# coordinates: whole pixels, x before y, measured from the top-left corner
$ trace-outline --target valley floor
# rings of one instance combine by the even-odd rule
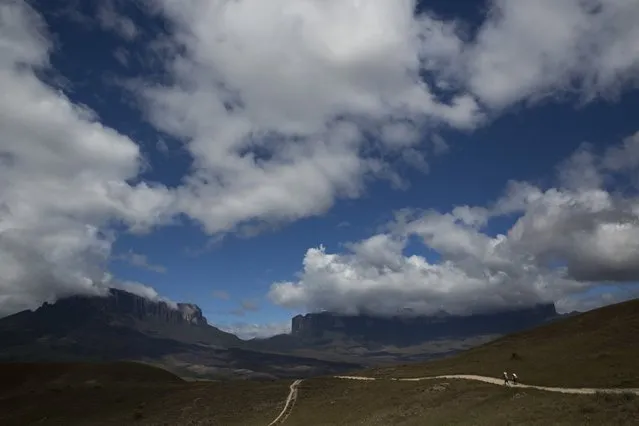
[[[639,396],[629,393],[600,393],[571,395],[521,387],[496,386],[501,381],[486,383],[456,378],[417,380],[358,380],[332,377],[298,381],[252,382],[246,381],[127,384],[90,381],[82,383],[66,383],[58,379],[43,386],[4,390],[0,395],[0,424],[5,425],[191,425],[236,425],[251,426],[284,425],[288,426],[411,425],[624,425],[636,424],[639,413]]]

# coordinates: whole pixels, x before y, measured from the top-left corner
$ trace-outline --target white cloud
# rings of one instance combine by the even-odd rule
[[[255,338],[266,338],[281,334],[288,334],[291,330],[290,321],[279,323],[270,323],[260,324],[240,322],[226,325],[219,325],[218,327],[224,331],[232,333],[244,340],[247,340]]]
[[[539,261],[552,261],[559,259],[566,264],[568,273],[576,279],[587,281],[630,281],[639,277],[639,239],[639,201],[634,194],[625,195],[608,189],[604,186],[606,181],[614,183],[614,177],[621,173],[632,176],[637,174],[639,163],[631,163],[635,152],[635,145],[639,139],[639,132],[619,144],[610,148],[599,158],[580,149],[564,164],[559,174],[561,187],[543,191],[532,186],[514,185],[509,194],[497,203],[497,211],[524,213],[510,231],[509,238],[520,248],[537,257]],[[619,157],[635,166],[621,171],[611,165],[618,165],[610,159]]]
[[[414,312],[431,313],[443,308],[453,314],[558,300],[563,307],[572,305],[578,294],[602,282],[619,284],[639,282],[639,199],[634,195],[623,196],[606,190],[602,185],[608,179],[613,179],[608,170],[612,158],[631,158],[639,133],[627,139],[620,147],[611,147],[600,156],[580,149],[559,168],[558,187],[545,190],[526,183],[512,183],[503,197],[487,208],[462,206],[449,213],[401,211],[387,233],[376,235],[358,243],[347,245],[348,253],[330,254],[322,247],[309,249],[305,254],[301,278],[296,282],[279,282],[272,285],[269,295],[274,302],[283,306],[351,313],[363,312],[394,313],[403,308],[411,308]],[[488,219],[515,213],[520,216],[506,235],[489,236],[485,228]],[[429,262],[424,256],[403,254],[409,237],[418,237],[426,247],[438,253],[441,261]],[[580,175],[602,177],[586,179],[584,185],[575,185]]]
[[[44,84],[35,76],[34,68],[47,67],[51,46],[48,42],[45,26],[39,16],[24,3],[15,1],[0,3],[0,105],[0,213],[0,314],[36,306],[43,301],[70,294],[82,293],[97,294],[108,281],[105,271],[105,265],[110,253],[113,236],[108,227],[114,221],[121,222],[135,231],[143,231],[164,220],[171,198],[166,189],[145,184],[131,185],[126,181],[137,176],[141,163],[139,148],[132,140],[100,124],[94,112],[83,106],[73,104],[63,93]]]
[[[424,134],[444,125],[467,131],[482,123],[483,113],[492,113],[523,100],[535,100],[576,92],[584,99],[608,96],[635,84],[639,60],[639,31],[635,23],[639,15],[639,3],[620,0],[550,0],[539,2],[492,1],[490,12],[475,34],[464,34],[457,22],[440,20],[428,14],[414,15],[414,0],[354,0],[192,1],[163,0],[153,6],[173,24],[171,56],[165,63],[174,83],[164,86],[146,84],[141,91],[149,118],[157,127],[184,141],[195,160],[196,171],[179,193],[179,208],[202,223],[208,233],[232,231],[245,222],[281,223],[324,213],[339,198],[360,196],[368,176],[386,179],[397,189],[408,185],[385,161],[385,151],[401,151],[400,159],[425,172],[429,165],[418,144],[429,139]],[[433,153],[444,153],[448,146],[440,136],[432,134]],[[447,104],[433,93],[443,90],[451,99]],[[431,88],[419,75],[429,72]],[[475,99],[481,100],[487,110],[482,112]]]
[[[156,290],[149,286],[138,282],[126,281],[109,281],[107,285],[111,288],[119,289],[156,302],[164,302],[174,309],[178,308],[177,303],[158,294]],[[108,278],[111,279],[110,275]]]
[[[180,2],[165,0],[163,12],[176,26],[175,40],[185,51],[167,64],[176,84],[169,86],[152,87],[143,91],[150,120],[158,127],[186,141],[196,161],[197,172],[180,194],[181,208],[191,216],[200,220],[210,233],[229,230],[246,221],[282,222],[322,213],[332,206],[336,198],[359,196],[367,175],[382,175],[399,185],[401,180],[374,156],[364,155],[364,131],[372,133],[389,147],[410,147],[419,142],[421,129],[439,124],[471,129],[482,117],[472,97],[460,92],[449,104],[439,101],[418,75],[424,62],[443,61],[449,50],[458,50],[459,44],[451,25],[435,21],[427,16],[413,17],[413,2],[408,0],[340,1],[204,1]],[[410,156],[415,167],[426,169],[425,160],[418,154]]]
[[[627,85],[636,85],[639,68],[639,28],[636,24],[639,19],[639,3],[635,1],[619,0],[550,0],[526,1],[494,0],[488,17],[482,25],[476,38],[467,48],[464,62],[467,82],[471,91],[490,107],[501,108],[523,100],[533,100],[564,93],[577,92],[587,99],[602,95],[610,96]]]

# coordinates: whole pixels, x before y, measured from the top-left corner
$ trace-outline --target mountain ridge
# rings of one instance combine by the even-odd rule
[[[461,338],[484,334],[505,334],[538,325],[559,316],[553,303],[544,303],[526,307],[517,307],[466,315],[456,315],[442,312],[432,315],[396,315],[387,316],[367,314],[347,315],[327,311],[294,316],[291,321],[291,335],[304,339],[320,338],[324,335],[330,333],[342,334],[356,340],[367,341],[374,341],[386,344],[409,345],[442,338]]]
[[[153,300],[121,290],[111,289],[106,296],[73,296],[45,304],[32,311],[23,311],[0,319],[0,361],[122,361],[131,360],[149,362],[186,376],[208,378],[270,378],[324,374],[352,369],[360,364],[324,360],[283,353],[269,353],[250,348],[238,337],[208,324],[197,304],[174,304]]]

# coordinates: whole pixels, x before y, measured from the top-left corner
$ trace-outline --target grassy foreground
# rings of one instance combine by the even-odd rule
[[[334,379],[314,379],[301,383],[298,399],[291,414],[285,422],[286,426],[333,426],[368,425],[373,426],[474,425],[478,426],[525,425],[632,425],[639,419],[639,397],[634,395],[567,395],[523,389],[517,389],[460,380],[411,382],[379,381],[372,382],[350,381]]]
[[[516,389],[459,380],[413,382],[382,381],[365,382],[325,378],[305,380],[299,387],[298,399],[284,424],[292,426],[416,425],[632,425],[639,416],[639,397],[632,395],[566,395],[523,389]],[[267,382],[234,381],[230,382],[144,382],[137,384],[129,382],[107,382],[103,384],[92,380],[81,383],[56,380],[39,387],[23,387],[4,389],[0,396],[0,424],[5,425],[180,425],[221,425],[238,426],[267,425],[282,410],[288,390],[289,381]]]
[[[112,364],[0,364],[0,424],[4,426],[47,425],[217,425],[241,426],[264,425],[266,419],[274,419],[281,409],[288,391],[289,381],[267,382],[236,381],[232,382],[186,382],[161,369],[133,363],[116,363]]]

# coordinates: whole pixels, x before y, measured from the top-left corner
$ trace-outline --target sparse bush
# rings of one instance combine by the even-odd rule
[[[438,392],[445,391],[449,388],[443,384],[437,384],[433,386],[432,385],[429,389],[428,387],[428,391],[434,392]]]
[[[144,408],[146,405],[146,403],[144,402],[140,402],[142,403],[139,403],[136,409],[133,414],[134,421],[135,420],[139,420],[143,418],[144,418]]]
[[[104,385],[96,380],[89,380],[85,382],[86,386],[95,389],[102,389]]]
[[[600,401],[604,401],[609,403],[612,402],[616,402],[622,404],[635,401],[637,399],[637,395],[632,392],[628,391],[628,392],[617,393],[607,392],[597,392],[595,395],[596,399]]]
[[[46,389],[49,391],[56,392],[61,392],[64,390],[64,386],[62,384],[56,383],[50,383],[46,385]]]
[[[522,360],[522,358],[518,353],[514,352],[511,355],[510,359],[513,360],[517,361]]]
[[[144,414],[142,410],[143,409],[138,408],[134,411],[133,415],[133,419],[136,420],[140,420],[144,418]]]
[[[596,392],[595,395],[596,399],[601,400],[608,402],[611,402],[615,400],[615,395],[609,392]]]

